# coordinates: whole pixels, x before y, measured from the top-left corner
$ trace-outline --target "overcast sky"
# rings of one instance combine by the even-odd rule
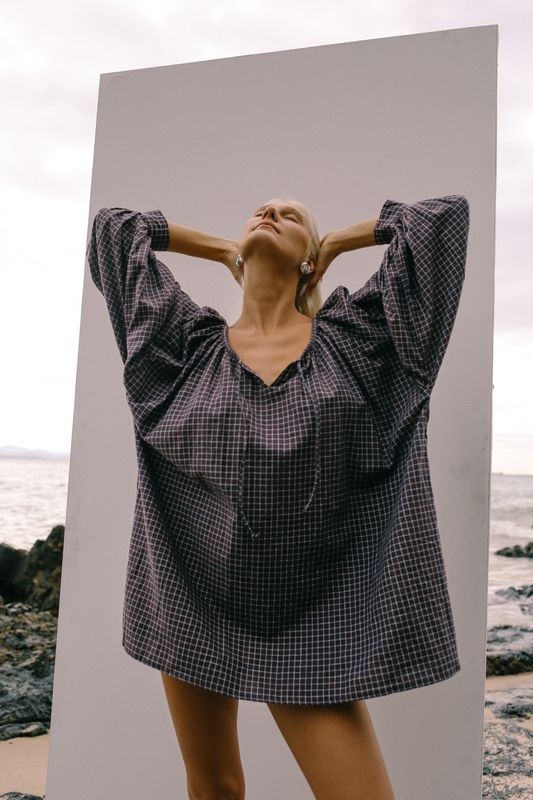
[[[2,114],[0,133],[1,274],[0,313],[3,388],[0,403],[0,444],[61,451],[70,449],[78,342],[99,74],[196,61],[482,25],[499,25],[496,261],[492,471],[533,474],[533,263],[530,240],[533,216],[533,2],[490,2],[455,0],[433,5],[424,0],[384,0],[376,2],[298,0],[191,2],[176,0],[108,0],[104,2],[39,2],[2,0],[0,19],[0,95]]]

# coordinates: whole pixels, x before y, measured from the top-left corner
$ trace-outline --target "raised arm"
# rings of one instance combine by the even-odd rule
[[[366,247],[378,244],[375,238],[374,230],[379,218],[369,218],[369,219],[359,222],[347,227],[332,231],[328,234],[329,246],[336,255],[349,251]]]
[[[190,228],[177,223],[168,222],[169,239],[168,250],[174,252],[222,263],[227,267],[238,282],[239,272],[234,263],[239,248],[235,241],[213,236],[205,232]]]
[[[169,238],[168,250],[199,258],[222,262],[225,254],[231,244],[229,240],[213,236],[204,232],[187,227],[176,223],[168,222]]]
[[[121,207],[104,207],[99,210],[94,218],[86,252],[93,282],[104,297],[123,362],[132,361],[146,351],[161,329],[175,319],[175,329],[179,328],[192,316],[198,312],[199,307],[181,287],[166,264],[157,258],[154,251],[168,251],[169,233],[167,220],[160,209],[143,212]]]
[[[437,376],[454,326],[465,276],[470,215],[468,199],[463,195],[454,194],[420,200],[410,204],[390,199],[384,202],[374,232],[377,244],[387,244],[380,267],[361,288],[349,296],[354,308],[381,306],[399,361],[404,369],[430,390]]]

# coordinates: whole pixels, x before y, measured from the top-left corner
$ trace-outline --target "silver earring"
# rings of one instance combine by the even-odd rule
[[[300,272],[307,275],[308,274],[313,271],[312,267],[310,266],[309,262],[305,261],[300,265]]]
[[[235,260],[235,265],[238,267],[242,267],[244,262],[241,255],[239,254]]]

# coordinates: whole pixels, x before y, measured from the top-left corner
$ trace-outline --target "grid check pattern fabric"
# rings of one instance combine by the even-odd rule
[[[431,392],[454,326],[464,279],[469,225],[469,203],[463,195],[451,195],[408,204],[386,199],[374,230],[377,244],[388,244],[378,269],[357,292],[338,285],[313,319],[311,341],[300,356],[268,386],[235,354],[227,339],[227,322],[215,308],[196,305],[155,252],[168,250],[168,222],[160,210],[141,212],[116,207],[98,210],[86,252],[93,282],[103,295],[124,367],[124,385],[133,420],[138,466],[137,490],[125,585],[122,646],[133,659],[189,682],[235,698],[291,704],[326,704],[385,695],[443,681],[460,670],[455,632],[430,477],[426,433]]]

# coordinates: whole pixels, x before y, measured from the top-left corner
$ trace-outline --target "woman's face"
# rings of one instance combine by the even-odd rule
[[[309,256],[310,242],[310,233],[306,219],[300,210],[288,203],[273,200],[257,208],[243,227],[239,244],[242,257],[246,261],[247,256],[265,253],[278,255],[285,261],[292,262],[299,267],[300,263]]]

